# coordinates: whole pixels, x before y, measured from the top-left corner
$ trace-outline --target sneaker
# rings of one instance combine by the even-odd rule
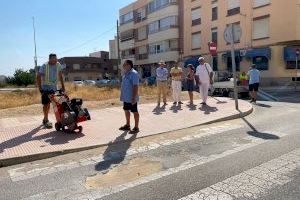
[[[184,103],[180,101],[178,104],[182,104]]]
[[[167,106],[168,105],[165,101],[164,104],[164,106]]]
[[[205,106],[208,105],[204,102],[203,102],[200,104]]]
[[[176,105],[177,103],[178,102],[173,102],[173,105]]]
[[[250,102],[251,103],[255,102],[254,101],[253,97]]]
[[[134,134],[132,135],[139,133],[140,132],[139,128],[136,127],[130,131],[129,134]]]
[[[53,126],[51,122],[48,121],[50,120],[43,120],[43,126],[48,129],[51,129]]]
[[[124,131],[130,131],[131,129],[130,125],[125,125],[121,127],[120,126],[119,130]]]

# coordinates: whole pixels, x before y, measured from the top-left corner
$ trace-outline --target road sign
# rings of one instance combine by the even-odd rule
[[[217,44],[213,42],[209,42],[211,43],[208,43],[209,49],[209,51],[212,56],[216,56],[217,54]]]
[[[230,25],[225,29],[224,34],[224,38],[227,43],[231,43],[232,39],[234,43],[239,42],[241,38],[242,34],[242,30],[240,26],[241,25],[236,24],[232,24]]]
[[[234,43],[239,42],[242,35],[242,31],[240,26],[231,24],[225,29],[224,34],[224,38],[226,42],[231,44],[231,56],[233,73],[234,85],[234,94],[235,104],[236,110],[239,110],[238,99],[237,81],[236,70],[236,66],[234,48]]]

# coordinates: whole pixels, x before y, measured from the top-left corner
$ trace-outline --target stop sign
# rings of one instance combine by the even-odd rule
[[[217,54],[217,44],[213,42],[209,42],[211,43],[208,43],[209,49],[209,51],[212,56],[216,56]]]
[[[300,54],[300,49],[296,49],[296,56],[298,56],[299,58]]]

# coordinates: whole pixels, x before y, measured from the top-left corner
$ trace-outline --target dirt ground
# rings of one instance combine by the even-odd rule
[[[0,110],[0,118],[7,118],[24,116],[29,115],[42,115],[42,106],[39,104],[33,104],[35,105],[24,106],[15,108],[1,109]],[[107,108],[112,107],[121,107],[122,105],[118,98],[114,98],[116,99],[112,99],[100,101],[85,101],[83,107],[85,107],[89,109],[90,110],[94,110]],[[140,104],[155,103],[156,103],[157,99],[156,96],[150,95],[152,96],[141,96],[141,99]],[[189,99],[187,91],[182,93],[182,98],[184,101]],[[172,98],[170,93],[168,96],[168,100],[172,102]],[[198,99],[200,97],[194,96]],[[51,108],[51,113],[53,113],[53,111]]]

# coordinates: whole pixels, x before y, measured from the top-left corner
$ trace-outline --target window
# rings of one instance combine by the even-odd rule
[[[79,70],[80,68],[80,64],[73,64],[73,70]]]
[[[213,2],[212,7],[212,21],[213,21],[218,19],[218,7],[217,2]]]
[[[152,34],[161,31],[166,30],[173,27],[177,27],[178,25],[178,16],[170,16],[162,19],[149,24],[149,34]]]
[[[148,57],[148,53],[147,46],[140,46],[142,47],[138,47],[138,54],[136,58],[138,59],[136,60],[141,60],[149,58]]]
[[[137,35],[138,33],[138,38],[137,38],[139,41],[147,39],[147,27],[145,26],[141,28],[139,28],[137,32],[138,32]]]
[[[228,11],[227,15],[230,16],[240,13],[240,0],[228,0]]]
[[[155,21],[155,22],[149,24],[149,34],[158,32],[159,30],[159,21]]]
[[[163,41],[157,43],[151,44],[149,46],[149,53],[152,54],[156,54],[165,52],[170,51],[177,51],[179,46],[179,42],[178,39],[173,39],[169,40]]]
[[[254,40],[261,39],[265,39],[269,37],[269,17],[266,17],[257,19],[254,20],[253,29],[253,38]]]
[[[197,49],[201,48],[201,34],[200,32],[198,33],[193,33],[192,36],[192,45],[191,43],[192,49]]]
[[[217,28],[213,28],[212,31],[212,40],[211,41],[217,44],[218,42],[218,29]]]
[[[123,60],[125,58],[129,58],[133,57],[135,53],[135,49],[133,48],[131,49],[123,50],[121,53],[122,55]]]
[[[269,65],[269,61],[268,58],[264,57],[265,56],[261,56],[259,57],[254,57],[253,60],[253,64],[255,64],[256,65],[258,70],[268,70]]]
[[[132,30],[134,29],[123,32],[120,33],[120,38],[121,42],[127,41],[133,39],[134,37],[134,30]]]
[[[192,26],[193,26],[201,24],[201,12],[200,8],[195,8],[197,9],[193,9],[192,12]]]
[[[156,11],[170,4],[170,3],[177,2],[177,0],[155,0],[151,1],[148,5],[148,12],[151,13]]]
[[[120,23],[121,25],[124,24],[128,23],[132,21],[133,21],[134,17],[134,16],[133,12],[130,12],[126,14],[120,16]]]
[[[135,22],[137,23],[145,20],[146,18],[146,8],[145,7],[138,9],[136,12],[136,17]]]
[[[254,8],[264,6],[270,4],[270,0],[253,0],[254,2],[253,1],[254,5]]]
[[[287,61],[286,64],[286,68],[289,69],[296,69],[296,61]],[[300,67],[299,68],[300,63],[299,65],[300,61],[298,61],[298,70]]]

